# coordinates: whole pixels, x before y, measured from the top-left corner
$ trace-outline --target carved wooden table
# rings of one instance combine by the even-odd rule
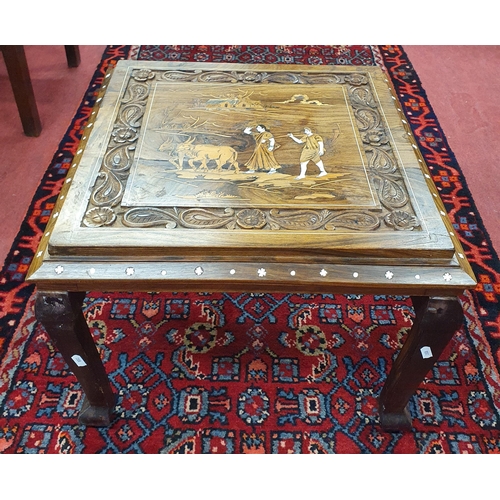
[[[416,312],[415,322],[386,382],[380,398],[380,424],[389,431],[412,426],[405,406],[464,319],[458,296],[477,283],[389,82],[379,67],[359,67],[169,63],[122,61],[107,78],[27,279],[37,284],[36,314],[82,386],[86,399],[78,420],[85,425],[109,425],[116,399],[82,313],[82,301],[87,290],[359,293],[404,294],[412,297]]]

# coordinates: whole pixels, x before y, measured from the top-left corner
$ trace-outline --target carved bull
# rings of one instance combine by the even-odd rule
[[[191,168],[196,169],[195,163],[199,163],[198,169],[208,171],[208,163],[213,160],[216,164],[216,170],[220,172],[223,166],[227,164],[235,169],[236,174],[239,170],[237,159],[237,151],[231,147],[227,146],[205,145],[206,144],[196,145],[192,144],[194,140],[190,138],[186,142],[182,143],[177,146],[177,151],[179,162],[179,169],[183,168],[184,157],[188,159],[188,163]]]

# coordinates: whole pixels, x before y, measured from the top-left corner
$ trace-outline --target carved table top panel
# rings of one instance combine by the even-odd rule
[[[210,261],[252,261],[263,256],[273,262],[337,262],[351,260],[377,266],[379,261],[398,258],[408,265],[418,264],[462,267],[463,252],[450,224],[426,166],[388,80],[379,68],[361,67],[217,64],[207,63],[163,63],[120,61],[103,85],[103,92],[77,155],[41,249],[44,259],[158,259],[165,255],[172,261],[189,261],[210,255]]]
[[[248,85],[187,83],[183,85],[159,82],[153,86],[127,184],[121,206],[167,207],[304,208],[345,208],[372,209],[380,206],[368,174],[368,163],[363,146],[363,140],[355,121],[355,116],[343,85],[307,85],[307,94],[296,94],[296,87],[289,84],[262,84]],[[304,179],[298,179],[304,148],[311,153]],[[320,171],[313,160],[317,148],[318,160],[323,162],[326,174],[319,178]],[[319,157],[319,145],[323,142],[323,154]]]

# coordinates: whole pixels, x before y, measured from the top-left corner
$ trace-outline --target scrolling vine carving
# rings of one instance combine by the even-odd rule
[[[126,226],[133,227],[150,227],[160,225],[164,225],[169,228],[181,227],[215,229],[219,228],[234,229],[238,228],[245,229],[296,229],[308,230],[345,228],[355,230],[372,230],[378,228],[381,222],[379,217],[369,213],[349,211],[337,213],[327,210],[316,211],[312,210],[282,210],[272,209],[268,211],[257,209],[247,209],[237,210],[233,209],[215,210],[196,208],[187,209],[180,211],[174,208],[170,209],[148,208],[134,208],[126,212],[123,221]]]

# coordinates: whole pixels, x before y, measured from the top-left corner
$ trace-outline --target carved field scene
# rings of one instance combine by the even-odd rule
[[[151,90],[133,162],[122,202],[123,207],[191,207],[346,208],[376,209],[380,206],[375,187],[371,185],[361,136],[344,85],[238,84],[208,84],[188,82],[181,84],[158,82]],[[306,163],[304,176],[300,177],[302,163]],[[304,149],[307,144],[309,155],[304,156]],[[317,164],[322,161],[322,170]]]

